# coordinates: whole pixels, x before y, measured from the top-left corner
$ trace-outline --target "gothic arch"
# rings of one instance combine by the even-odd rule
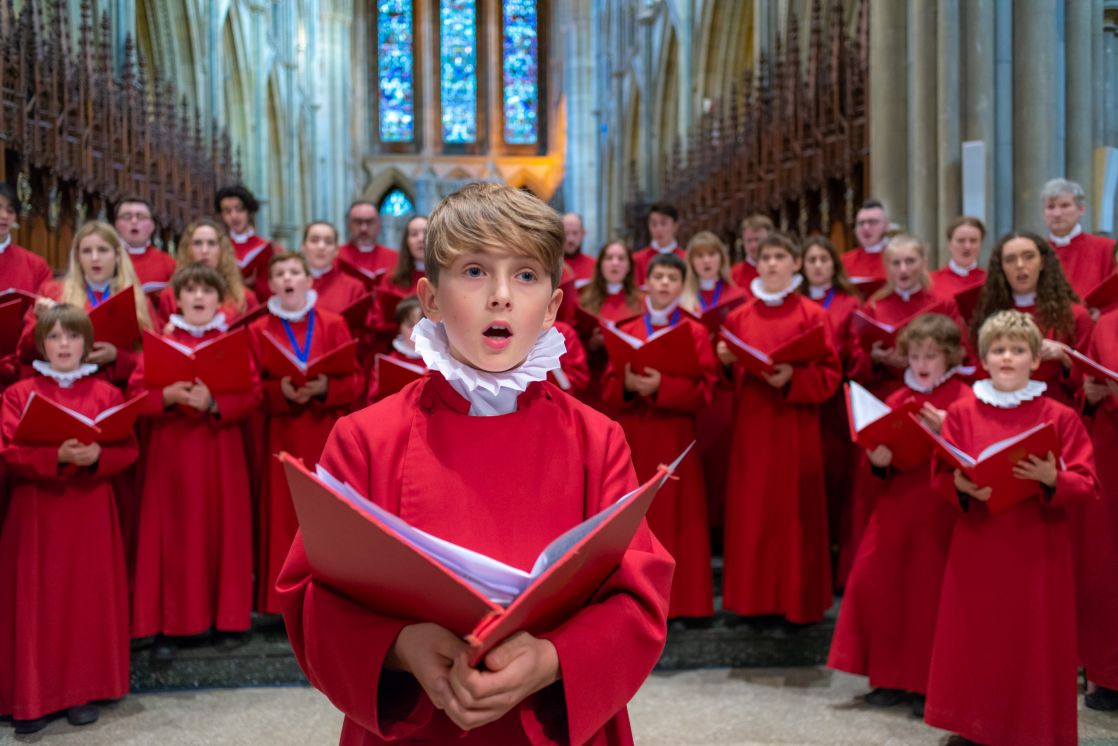
[[[379,205],[384,196],[394,188],[399,186],[415,204],[417,195],[417,191],[415,181],[394,165],[379,169],[362,192],[361,198]]]

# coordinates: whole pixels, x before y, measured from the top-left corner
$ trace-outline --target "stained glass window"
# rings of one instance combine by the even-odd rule
[[[503,71],[504,93],[504,142],[511,144],[536,144],[538,135],[538,113],[539,109],[537,7],[537,0],[503,0]]]
[[[443,142],[449,144],[466,144],[476,142],[478,137],[477,95],[478,91],[477,58],[477,42],[478,20],[476,0],[440,0],[440,50],[441,72],[440,81],[442,132]]]
[[[397,217],[408,215],[415,211],[414,206],[412,202],[403,190],[397,187],[393,189],[385,195],[381,202],[379,213],[384,216]]]
[[[414,117],[414,82],[413,15],[412,0],[377,0],[377,49],[380,131],[380,140],[386,142],[412,142],[415,136]]]

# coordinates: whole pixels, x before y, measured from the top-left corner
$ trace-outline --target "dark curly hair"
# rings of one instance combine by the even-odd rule
[[[259,203],[255,196],[247,187],[242,184],[232,184],[220,188],[216,193],[214,199],[214,208],[217,213],[221,213],[221,200],[228,198],[235,198],[240,200],[245,210],[249,213],[250,217],[255,216],[259,209]]]
[[[1014,231],[1002,237],[992,251],[988,266],[988,275],[971,322],[972,339],[977,339],[981,324],[996,312],[1015,309],[1013,292],[1002,265],[1003,249],[1010,240],[1026,239],[1037,246],[1043,264],[1037,282],[1037,310],[1035,316],[1037,324],[1043,334],[1051,332],[1062,339],[1073,339],[1075,331],[1075,322],[1072,306],[1080,300],[1071,287],[1064,274],[1058,258],[1045,239],[1034,233],[1026,231]]]

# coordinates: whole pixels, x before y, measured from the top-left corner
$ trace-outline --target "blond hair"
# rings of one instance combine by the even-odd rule
[[[955,321],[946,315],[938,313],[927,313],[919,316],[905,326],[898,338],[897,345],[901,355],[907,357],[910,348],[915,344],[929,339],[940,348],[946,357],[948,368],[960,365],[964,359],[965,351],[962,342],[962,333]]]
[[[993,343],[999,339],[1011,339],[1025,341],[1029,346],[1034,358],[1039,357],[1043,337],[1037,325],[1030,315],[1016,310],[1004,310],[993,314],[983,322],[978,333],[978,347],[980,359],[984,359]]]
[[[176,258],[178,271],[195,263],[191,249],[193,234],[199,227],[210,227],[216,232],[219,248],[219,258],[216,270],[224,277],[229,291],[228,296],[233,299],[235,310],[239,313],[246,311],[245,288],[242,274],[236,262],[235,252],[225,227],[216,221],[208,218],[200,218],[189,224],[184,230],[179,242]]]
[[[719,275],[721,280],[727,285],[732,285],[730,270],[730,260],[727,247],[723,241],[713,232],[704,230],[696,234],[688,242],[686,252],[686,262],[688,270],[685,278],[683,291],[681,295],[680,304],[684,309],[693,312],[701,311],[699,279],[692,262],[695,255],[700,252],[713,251],[720,255],[720,266]]]
[[[134,299],[137,319],[141,328],[149,330],[153,329],[151,317],[148,312],[148,303],[125,247],[123,241],[113,226],[105,222],[93,220],[82,225],[74,235],[71,245],[67,274],[62,281],[60,301],[83,310],[88,299],[85,276],[81,267],[79,258],[81,242],[90,236],[96,236],[113,248],[115,259],[115,270],[110,282],[110,295],[115,295],[129,286],[133,287]]]
[[[882,260],[886,267],[886,283],[869,300],[874,301],[882,300],[895,292],[895,287],[888,275],[888,262],[891,254],[901,250],[912,249],[916,251],[924,265],[918,277],[918,283],[922,289],[927,290],[931,287],[931,281],[927,268],[927,248],[923,241],[916,237],[908,234],[898,234],[890,238],[882,254]]]
[[[562,275],[565,235],[561,218],[555,210],[525,191],[511,187],[485,182],[471,183],[443,199],[430,215],[425,246],[425,269],[427,278],[437,286],[440,271],[449,267],[458,256],[483,249],[537,259],[549,274],[553,290],[558,287]]]

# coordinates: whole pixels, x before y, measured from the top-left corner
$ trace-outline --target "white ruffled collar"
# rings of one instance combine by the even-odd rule
[[[611,295],[615,295],[619,294],[623,291],[624,287],[624,283],[613,283],[607,282],[606,284],[607,294]]]
[[[3,254],[7,248],[11,245],[12,241],[11,235],[9,231],[9,233],[1,243],[0,241],[0,254]]]
[[[1070,244],[1074,238],[1075,238],[1083,232],[1082,226],[1078,222],[1067,235],[1062,237],[1058,237],[1050,233],[1049,234],[1049,242],[1055,246],[1064,247]]]
[[[283,320],[290,322],[300,322],[315,306],[318,296],[317,292],[312,289],[307,292],[306,300],[304,306],[300,309],[292,311],[283,308],[281,298],[276,295],[271,296],[267,302],[268,309],[271,314]]]
[[[657,310],[652,307],[650,296],[646,296],[645,301],[646,309],[650,320],[653,326],[666,326],[670,324],[671,317],[678,307],[681,299],[678,297],[674,300],[664,309]]]
[[[408,346],[402,337],[398,336],[393,339],[392,344],[394,350],[402,355],[411,359],[417,359],[421,358],[420,353],[414,348]]]
[[[720,278],[705,279],[699,279],[699,285],[701,290],[707,292],[715,290],[718,284]]]
[[[250,227],[245,233],[238,233],[231,231],[229,232],[231,240],[236,243],[243,243],[252,237],[256,235],[254,228]]]
[[[817,285],[809,285],[808,291],[810,299],[817,301],[822,300],[826,295],[828,291],[832,288],[832,284],[828,283],[828,284],[816,286]]]
[[[888,243],[888,239],[885,238],[877,243],[870,246],[863,247],[865,252],[869,254],[878,254],[882,252]]]
[[[476,369],[454,358],[450,352],[448,339],[443,324],[424,318],[416,324],[412,336],[417,352],[428,368],[442,374],[449,384],[470,403],[469,415],[474,416],[494,416],[516,412],[518,396],[532,383],[545,380],[549,372],[560,368],[560,357],[567,351],[562,333],[553,327],[540,335],[523,363],[510,371],[495,373]]]
[[[941,376],[934,381],[930,386],[923,386],[918,382],[914,373],[910,367],[905,369],[903,376],[904,383],[907,387],[916,392],[925,394],[930,393],[962,370],[963,366],[955,366],[948,370]]]
[[[87,363],[80,364],[78,368],[72,371],[65,372],[57,371],[47,362],[43,360],[36,360],[31,363],[33,367],[38,373],[51,378],[62,388],[68,388],[72,387],[75,381],[92,374],[98,370],[98,365]]]
[[[132,256],[138,256],[143,255],[147,252],[150,247],[150,243],[145,245],[141,247],[134,247],[126,243],[125,242],[125,247],[128,254]]]
[[[965,267],[957,263],[954,259],[949,259],[948,266],[951,272],[960,277],[969,277],[967,276],[979,266],[977,261],[968,266]]]
[[[785,298],[797,290],[803,281],[803,277],[798,274],[792,276],[791,282],[788,287],[775,293],[770,293],[764,290],[763,282],[760,277],[754,278],[750,284],[750,289],[753,296],[761,301],[768,306],[778,306],[782,304]]]
[[[197,326],[189,324],[181,314],[172,314],[169,319],[170,323],[176,328],[185,331],[195,337],[200,338],[210,331],[217,330],[223,332],[227,330],[227,326],[225,322],[225,313],[218,311],[211,321],[204,325]]]
[[[1037,295],[1035,291],[1031,293],[1019,294],[1013,293],[1015,307],[1019,308],[1026,307],[1032,307],[1036,305],[1036,299]]]
[[[670,244],[663,246],[659,245],[654,241],[650,241],[650,245],[653,250],[660,254],[667,254],[677,249],[678,247],[678,242],[673,240]]]
[[[1031,380],[1022,388],[1009,392],[996,389],[990,379],[983,379],[974,383],[972,388],[977,399],[992,406],[1005,409],[1013,408],[1024,402],[1040,397],[1046,391],[1047,385],[1043,382]]]
[[[315,279],[320,279],[333,270],[333,265],[323,268],[316,268],[308,266],[309,275]]]

